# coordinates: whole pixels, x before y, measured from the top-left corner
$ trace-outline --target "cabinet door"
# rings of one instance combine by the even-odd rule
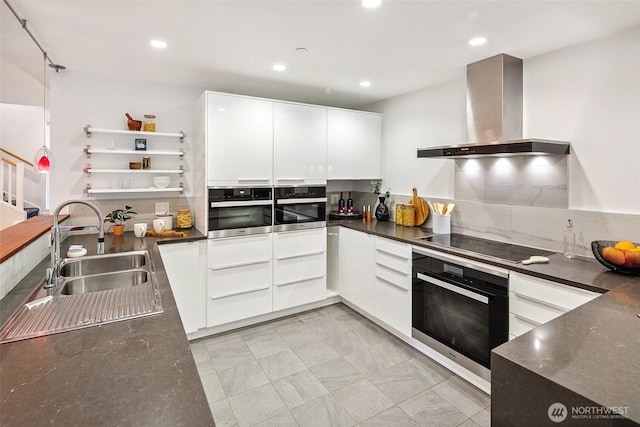
[[[327,109],[327,179],[353,179],[355,175],[355,126],[354,113],[350,111],[334,109]]]
[[[381,116],[377,114],[354,112],[355,146],[355,178],[360,179],[377,179],[381,178],[381,126],[382,120]]]
[[[409,245],[375,236],[375,281],[374,285],[375,291],[374,305],[375,305],[374,315],[379,319],[407,336],[411,336],[411,249]]]
[[[374,236],[366,233],[356,231],[346,228],[341,228],[340,232],[339,247],[340,258],[339,273],[339,292],[342,297],[370,314],[374,315]]]
[[[303,105],[275,102],[274,107],[274,176],[276,185],[315,184],[326,184],[326,108]]]
[[[208,93],[207,102],[207,129],[208,185],[213,186],[242,185],[268,185],[272,183],[273,127],[273,101],[238,96],[213,93]]]
[[[185,331],[190,333],[206,326],[206,305],[205,256],[206,247],[204,242],[188,242],[159,245],[159,249],[163,262]]]

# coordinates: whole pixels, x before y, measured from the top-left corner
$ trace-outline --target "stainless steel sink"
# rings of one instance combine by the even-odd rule
[[[121,253],[89,256],[78,258],[67,258],[62,261],[60,268],[60,275],[63,277],[73,277],[114,272],[144,267],[149,264],[147,251],[133,251]]]
[[[62,278],[54,290],[43,289],[47,281],[42,281],[23,305],[18,308],[0,330],[0,343],[25,339],[161,313],[162,309],[159,289],[148,251],[142,250],[129,252],[64,259],[61,264]]]
[[[78,295],[93,292],[98,292],[112,289],[125,288],[141,285],[148,282],[149,278],[147,271],[140,269],[135,270],[125,271],[111,273],[106,273],[97,275],[83,276],[64,281],[63,285],[59,288],[59,294],[66,295]]]

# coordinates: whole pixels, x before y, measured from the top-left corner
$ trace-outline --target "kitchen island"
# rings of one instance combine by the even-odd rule
[[[0,424],[4,427],[49,425],[72,426],[214,426],[213,420],[170,287],[158,249],[156,244],[201,239],[205,237],[193,229],[183,238],[136,238],[130,231],[121,236],[105,235],[105,254],[142,249],[149,250],[160,290],[163,312],[159,314],[0,345]],[[49,261],[47,257],[23,279],[0,303],[0,320],[3,324],[44,277]],[[70,244],[83,244],[91,254],[95,254],[96,234],[69,237],[62,246],[64,254]]]
[[[543,279],[604,294],[496,348],[492,351],[491,406],[493,426],[533,426],[558,425],[559,419],[548,414],[557,408],[564,409],[566,418],[560,425],[640,425],[640,324],[640,277],[610,272],[595,260],[583,257],[568,259],[558,253],[549,256],[550,263],[525,265],[445,248],[418,238],[431,234],[431,229],[402,227],[389,222],[377,222],[365,223],[353,220],[330,221],[329,225],[337,225],[410,244],[453,254]],[[564,406],[552,406],[558,402]]]

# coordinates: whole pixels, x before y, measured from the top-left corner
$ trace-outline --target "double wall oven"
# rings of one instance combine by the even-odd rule
[[[238,187],[208,188],[208,238],[215,238],[268,233],[275,231],[293,230],[326,227],[326,186],[288,186],[286,187]]]
[[[490,354],[492,349],[508,340],[508,270],[435,251],[414,249],[413,255],[412,306],[412,336],[435,350],[488,381],[490,380]]]

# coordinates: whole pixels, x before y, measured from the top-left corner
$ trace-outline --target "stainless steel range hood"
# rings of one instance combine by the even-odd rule
[[[523,70],[522,59],[502,54],[471,64],[467,65],[467,144],[432,147],[417,149],[417,157],[422,158],[434,157],[447,158],[464,158],[484,156],[533,155],[544,154],[570,154],[570,142],[541,139],[522,139],[523,97]]]

